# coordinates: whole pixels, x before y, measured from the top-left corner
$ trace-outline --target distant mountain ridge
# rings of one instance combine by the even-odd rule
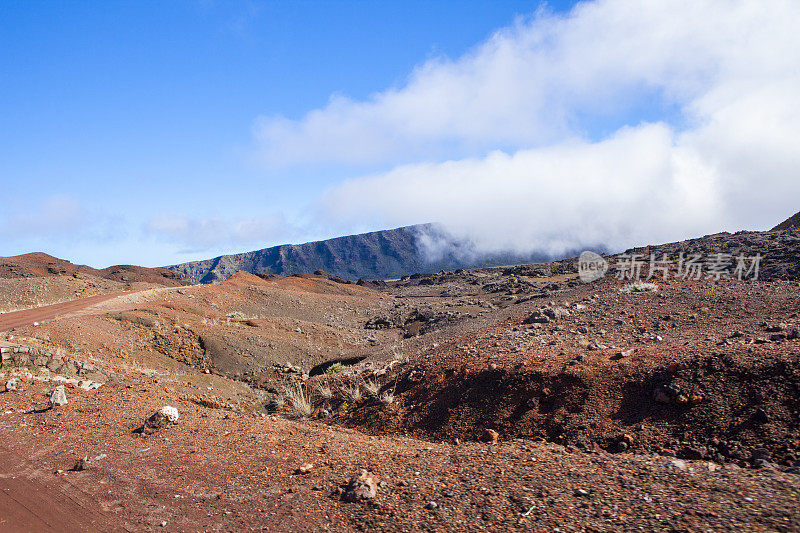
[[[189,262],[168,267],[185,281],[191,283],[209,283],[226,279],[239,270],[259,274],[290,275],[321,270],[348,280],[397,278],[415,273],[427,273],[446,270],[539,261],[547,259],[543,254],[504,254],[489,256],[476,254],[470,242],[454,238],[435,224],[421,224],[393,229],[341,237],[297,245],[282,245],[243,253],[221,256],[211,259]]]

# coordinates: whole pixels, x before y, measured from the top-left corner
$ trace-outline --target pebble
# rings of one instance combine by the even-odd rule
[[[149,434],[170,424],[178,423],[179,413],[177,409],[168,405],[160,409],[146,420],[141,431],[145,434]]]
[[[671,469],[675,469],[681,471],[687,470],[687,465],[683,460],[677,459],[673,459],[666,462],[664,465]]]
[[[438,504],[434,501],[430,501],[426,504],[425,508],[429,510],[435,510],[437,507],[438,509]]]
[[[486,429],[483,433],[481,440],[492,444],[497,444],[499,437],[499,433],[492,429]]]
[[[314,463],[305,463],[298,468],[297,467],[296,473],[299,474],[307,474],[312,471],[314,467]]]
[[[73,466],[73,471],[83,471],[87,468],[88,462],[88,457],[84,456],[86,457],[80,458],[76,461],[76,463],[74,467]]]

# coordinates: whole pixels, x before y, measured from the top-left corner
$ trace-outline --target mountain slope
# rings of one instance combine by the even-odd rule
[[[788,229],[794,227],[800,227],[800,211],[785,221],[773,228],[771,231],[776,231]]]
[[[178,286],[182,284],[173,271],[162,267],[150,268],[131,265],[115,265],[100,270],[84,265],[74,264],[68,261],[40,252],[35,252],[9,257],[0,257],[0,279],[42,278],[59,276],[83,274],[120,282],[143,282],[169,286]]]
[[[395,278],[418,272],[432,272],[440,270],[505,264],[545,259],[540,254],[532,254],[521,256],[513,255],[483,256],[476,254],[470,243],[452,237],[439,227],[430,223],[337,238],[298,245],[282,245],[249,252],[222,256],[211,259],[180,264],[168,267],[186,281],[192,283],[208,283],[225,279],[237,271],[242,270],[257,274],[291,275],[302,272],[312,272],[320,269],[345,279],[380,279]]]

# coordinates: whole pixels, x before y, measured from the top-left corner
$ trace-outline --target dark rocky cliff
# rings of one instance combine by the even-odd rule
[[[442,270],[517,263],[545,259],[534,254],[521,257],[514,255],[477,256],[469,243],[452,238],[439,227],[431,224],[423,224],[296,245],[282,245],[244,253],[220,256],[212,259],[185,263],[168,267],[186,281],[193,283],[208,283],[225,279],[237,271],[242,270],[257,274],[291,275],[302,272],[313,272],[320,269],[345,279],[388,279],[419,272],[426,273]],[[437,253],[431,254],[431,242]]]

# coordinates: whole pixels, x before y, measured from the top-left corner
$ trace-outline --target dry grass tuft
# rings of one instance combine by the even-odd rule
[[[284,391],[284,395],[291,405],[294,412],[299,418],[307,418],[313,413],[313,407],[309,395],[304,384],[299,382],[295,382],[290,386],[285,387]]]
[[[353,403],[359,402],[363,398],[360,386],[356,383],[352,384],[343,386],[342,389],[343,394]]]
[[[367,393],[372,397],[377,397],[380,389],[380,384],[375,380],[364,380],[363,386]]]
[[[621,293],[628,294],[632,293],[649,292],[654,292],[658,291],[658,285],[654,283],[645,282],[639,281],[635,282],[627,285],[619,289]]]

